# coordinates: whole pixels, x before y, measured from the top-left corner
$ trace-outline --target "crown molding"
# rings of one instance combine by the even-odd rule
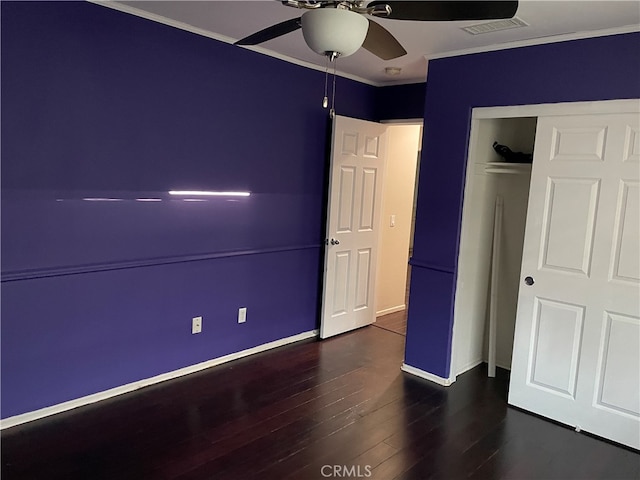
[[[640,25],[633,24],[625,26],[606,29],[584,31],[515,41],[511,42],[423,55],[427,61],[437,59],[516,48],[591,38],[629,33],[640,32]],[[236,39],[209,31],[128,5],[112,0],[87,0],[88,2],[126,13],[192,33],[229,44],[234,44]],[[242,48],[306,68],[318,71],[324,72],[324,67],[319,65],[275,52],[259,46],[242,46]],[[377,87],[407,85],[417,83],[424,83],[427,79],[419,80],[413,79],[377,82],[338,70],[335,75],[372,86]]]
[[[499,44],[450,51],[425,55],[427,61],[434,59],[453,57],[458,56],[517,48],[538,45],[554,43],[599,37],[638,32],[640,31],[640,25],[628,25],[626,26],[606,29],[576,32],[565,34],[534,38]]]
[[[229,44],[233,45],[237,40],[230,37],[214,33],[208,30],[203,29],[134,7],[129,5],[123,4],[110,0],[87,0],[88,2],[159,23],[212,39]],[[257,46],[238,46],[238,48],[242,48],[275,58],[283,61],[307,68],[319,71],[324,73],[325,68],[321,66],[285,55]],[[375,82],[362,77],[337,70],[335,75],[345,78],[376,87],[385,85],[384,84]]]

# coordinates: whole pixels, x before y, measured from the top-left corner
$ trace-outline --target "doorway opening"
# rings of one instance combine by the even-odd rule
[[[510,371],[517,306],[520,273],[532,163],[509,163],[494,150],[494,142],[508,147],[515,152],[533,153],[535,140],[537,117],[487,118],[474,121],[471,134],[463,211],[454,315],[454,336],[451,374],[453,378],[484,362],[489,363],[489,373],[495,372],[495,365]]]
[[[376,280],[376,317],[375,326],[405,336],[409,296],[410,272],[409,260],[412,254],[415,223],[415,212],[417,193],[417,183],[422,141],[422,120],[406,120],[399,122],[388,122],[388,139],[387,156],[383,188],[380,233],[380,242]]]

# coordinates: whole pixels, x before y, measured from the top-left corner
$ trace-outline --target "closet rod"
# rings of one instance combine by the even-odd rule
[[[484,164],[484,169],[485,173],[510,174],[530,174],[532,166],[532,164],[530,163],[498,162],[488,162]]]

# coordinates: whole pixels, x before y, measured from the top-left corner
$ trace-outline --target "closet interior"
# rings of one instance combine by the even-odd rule
[[[454,313],[454,329],[451,376],[454,377],[483,362],[489,363],[489,375],[493,364],[510,370],[524,237],[532,163],[510,163],[493,150],[494,142],[507,146],[514,152],[533,153],[537,118],[526,118],[503,118],[473,119],[466,178]]]

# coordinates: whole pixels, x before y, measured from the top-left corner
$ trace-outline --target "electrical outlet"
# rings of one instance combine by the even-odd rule
[[[247,307],[243,307],[238,310],[238,323],[242,323],[246,322]]]
[[[199,316],[198,317],[194,317],[192,320],[192,334],[194,334],[201,333],[202,329],[202,318],[203,317]]]

